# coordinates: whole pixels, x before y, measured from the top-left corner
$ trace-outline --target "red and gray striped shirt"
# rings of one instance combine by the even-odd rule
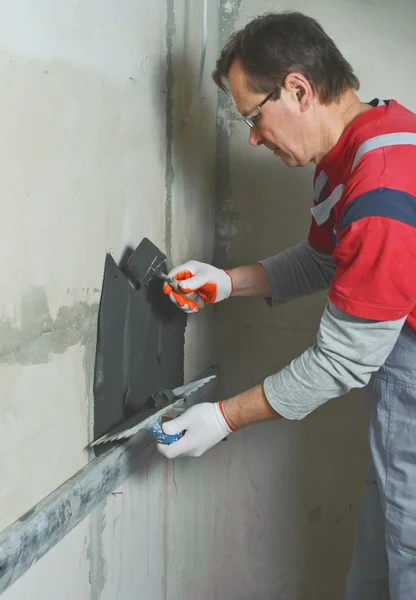
[[[336,145],[316,169],[314,187],[314,204],[309,239],[311,246],[321,252],[333,254],[336,270],[329,291],[329,298],[334,305],[352,315],[368,319],[381,320],[399,319],[407,315],[407,323],[416,333],[416,115],[393,100],[382,102],[372,101],[376,107],[360,115],[346,130]]]

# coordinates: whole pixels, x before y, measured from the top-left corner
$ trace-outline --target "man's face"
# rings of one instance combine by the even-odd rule
[[[264,104],[259,113],[254,119],[255,127],[249,129],[249,143],[255,147],[264,145],[283,161],[288,167],[303,166],[309,164],[313,158],[313,151],[311,143],[317,133],[314,128],[310,112],[303,109],[299,98],[299,90],[289,89],[282,87],[279,100],[271,99]],[[239,62],[234,60],[230,68],[228,76],[230,89],[238,111],[246,117],[263,101],[267,94],[254,92],[249,89],[246,76]]]

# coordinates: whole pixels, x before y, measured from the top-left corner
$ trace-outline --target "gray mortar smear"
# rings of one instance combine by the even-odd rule
[[[24,295],[21,305],[21,327],[15,327],[9,319],[0,319],[0,363],[28,365],[49,363],[51,354],[64,354],[69,347],[79,343],[85,346],[93,346],[92,342],[95,335],[98,303],[75,302],[73,306],[61,307],[55,319],[52,318],[49,309],[45,290],[40,287],[34,287]]]
[[[233,101],[230,94],[225,94],[222,90],[218,90],[216,138],[217,172],[217,206],[216,229],[214,261],[215,265],[223,268],[227,267],[227,255],[235,232],[236,224],[240,217],[238,210],[232,203],[232,195],[230,167],[230,131],[234,114],[233,107]],[[224,47],[231,35],[235,31],[241,8],[241,0],[220,0],[220,13],[218,37],[220,50]]]
[[[89,577],[90,589],[90,600],[99,600],[106,583],[107,565],[104,554],[103,536],[105,525],[105,502],[101,502],[91,514],[90,529],[90,541],[87,552],[87,557],[90,563]]]
[[[182,311],[178,310],[162,292],[162,282],[155,278],[145,287],[135,290],[114,261],[111,255],[107,255],[99,314],[94,385],[94,440],[140,410],[154,390],[161,387],[173,388],[183,383],[184,361],[184,340],[186,316]],[[108,448],[108,443],[95,448],[96,454],[100,454]]]
[[[166,199],[165,202],[165,240],[166,254],[170,264],[172,259],[172,189],[175,172],[173,166],[173,85],[174,81],[173,68],[173,42],[176,30],[175,21],[174,4],[174,0],[167,0],[166,5],[166,159],[165,182]]]

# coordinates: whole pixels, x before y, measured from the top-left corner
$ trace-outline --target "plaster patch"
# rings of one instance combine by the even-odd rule
[[[90,539],[86,554],[90,564],[89,576],[90,590],[90,600],[99,600],[104,589],[107,576],[107,563],[104,556],[103,535],[106,523],[105,518],[105,504],[103,501],[93,512],[91,516],[90,533]]]
[[[241,2],[240,1],[227,0],[223,2],[222,3],[222,11],[231,15],[237,13],[237,17],[238,16],[241,4]]]
[[[226,133],[229,137],[236,129],[236,124],[242,120],[240,116],[238,115],[237,110],[229,96],[227,96],[224,100],[221,106],[218,107],[217,120],[219,125],[225,134]]]
[[[20,326],[15,326],[9,318],[0,318],[0,363],[29,365],[49,363],[51,354],[64,354],[69,347],[79,343],[85,346],[90,344],[95,334],[98,303],[75,302],[72,306],[64,306],[59,308],[55,320],[51,316],[45,289],[41,287],[32,287],[23,297],[21,303],[21,311]]]

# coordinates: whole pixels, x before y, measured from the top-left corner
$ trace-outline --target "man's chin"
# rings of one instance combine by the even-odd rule
[[[298,162],[295,157],[286,154],[280,153],[279,152],[279,157],[284,164],[289,167],[292,168],[296,167],[301,166]]]

